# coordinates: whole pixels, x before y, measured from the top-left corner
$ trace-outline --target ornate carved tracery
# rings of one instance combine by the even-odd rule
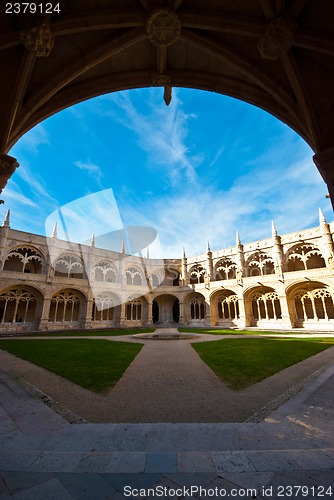
[[[203,283],[205,282],[206,272],[206,271],[202,266],[196,265],[191,268],[189,272],[190,279],[190,283],[192,284],[196,284]]]
[[[114,311],[115,303],[112,296],[109,294],[102,294],[95,297],[92,315],[92,321],[113,321],[114,317]]]
[[[320,250],[313,245],[309,244],[301,244],[294,246],[286,255],[288,271],[294,271],[311,269],[325,267],[325,261]]]
[[[142,317],[142,304],[140,299],[133,299],[135,300],[128,301],[126,305],[126,320],[129,321],[140,321]]]
[[[235,320],[239,318],[239,312],[238,299],[237,295],[231,295],[222,297],[218,301],[218,315],[219,319],[230,320]]]
[[[70,290],[65,290],[57,293],[52,297],[49,318],[49,322],[59,322],[63,323],[70,322],[68,323],[79,321],[80,301],[80,297]]]
[[[137,285],[139,286],[143,284],[143,275],[141,271],[138,268],[134,267],[130,267],[125,271],[126,281],[128,285]]]
[[[204,297],[200,295],[198,295],[193,298],[190,303],[190,318],[193,319],[197,320],[201,320],[205,319],[206,305]]]
[[[275,271],[273,258],[267,254],[261,252],[257,252],[250,256],[247,262],[247,270],[248,276],[259,276],[263,275],[274,274]]]
[[[235,279],[237,276],[238,267],[236,263],[231,260],[226,258],[219,261],[216,266],[215,271],[215,279],[218,280],[222,280]]]
[[[264,293],[259,292],[254,294],[251,299],[252,301],[253,317],[257,320],[264,320],[277,319],[281,318],[281,312],[280,301],[277,292],[273,291],[268,292]]]
[[[42,257],[37,251],[37,250],[31,247],[19,247],[10,251],[5,260],[4,266],[4,270],[9,271],[19,272],[26,273],[42,273],[43,264],[44,262]]]
[[[104,261],[103,261],[94,266],[93,271],[93,277],[96,281],[109,282],[115,283],[116,281],[116,270],[112,263]]]
[[[14,288],[0,295],[0,311],[1,323],[20,323],[24,324],[33,322],[37,299],[36,296],[29,291],[22,288]]]
[[[74,255],[65,255],[59,258],[55,264],[55,276],[62,276],[64,277],[82,279],[84,276],[84,267],[81,260],[78,256]]]
[[[318,288],[311,290],[301,289],[294,294],[294,300],[296,316],[298,319],[304,321],[324,319],[329,320],[334,318],[334,308],[333,297],[327,288]]]

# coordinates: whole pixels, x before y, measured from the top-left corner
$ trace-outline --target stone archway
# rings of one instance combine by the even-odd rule
[[[180,314],[179,305],[179,299],[173,295],[165,294],[164,295],[160,295],[153,300],[153,305],[152,309],[153,315],[153,322],[156,324],[169,325],[167,324],[179,323]]]
[[[334,200],[334,96],[332,90],[334,86],[333,62],[334,58],[333,33],[334,4],[331,0],[276,2],[254,0],[224,3],[213,0],[198,0],[195,6],[191,0],[169,0],[162,5],[161,0],[129,0],[123,9],[119,1],[110,0],[103,9],[99,0],[87,0],[83,3],[62,0],[60,9],[46,13],[42,8],[32,16],[19,11],[12,15],[3,8],[0,13],[1,34],[0,47],[0,68],[5,76],[0,82],[0,190],[4,187],[18,165],[16,160],[7,154],[21,136],[44,119],[67,107],[97,95],[127,89],[160,85],[166,105],[172,97],[172,87],[180,86],[212,91],[235,97],[262,108],[275,116],[299,133],[316,153],[314,160]]]

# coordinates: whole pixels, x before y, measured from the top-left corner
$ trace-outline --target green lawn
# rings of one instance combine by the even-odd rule
[[[237,390],[243,389],[264,379],[287,367],[299,362],[328,348],[334,345],[334,339],[317,339],[313,338],[303,339],[279,338],[281,339],[238,339],[234,338],[210,342],[198,343],[192,345],[202,359],[217,375],[222,380],[232,389]]]
[[[99,339],[91,340],[87,339],[35,340],[21,340],[0,340],[0,348],[28,361],[47,369],[88,389],[95,392],[101,392],[114,386],[144,345],[121,342],[115,342]]]
[[[76,330],[72,331],[48,332],[40,333],[33,333],[29,336],[39,337],[52,336],[76,337],[89,336],[111,336],[132,335],[140,333],[152,333],[156,328],[135,328],[133,329],[103,330],[90,330],[80,331]]]
[[[222,335],[267,335],[292,334],[297,333],[290,331],[282,331],[278,332],[272,331],[243,330],[221,329],[199,328],[179,327],[178,331],[187,333],[192,332],[201,334]]]

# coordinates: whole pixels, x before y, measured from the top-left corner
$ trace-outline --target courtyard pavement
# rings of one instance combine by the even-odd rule
[[[330,366],[299,393],[260,423],[166,424],[162,423],[142,424],[111,424],[69,423],[38,399],[32,396],[5,374],[0,374],[0,499],[64,500],[71,499],[86,500],[135,498],[333,498],[334,491],[334,366]]]

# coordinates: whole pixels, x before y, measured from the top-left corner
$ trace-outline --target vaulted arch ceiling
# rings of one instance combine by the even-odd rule
[[[1,189],[18,164],[6,154],[21,136],[39,122],[66,107],[100,94],[125,89],[149,86],[162,86],[167,105],[173,86],[197,88],[226,94],[246,101],[267,110],[298,132],[314,150],[316,163],[334,198],[334,2],[330,0],[223,0],[58,0],[53,0],[54,6],[59,6],[60,13],[6,13],[3,7],[0,16],[0,61],[2,77],[0,81],[0,163]]]

